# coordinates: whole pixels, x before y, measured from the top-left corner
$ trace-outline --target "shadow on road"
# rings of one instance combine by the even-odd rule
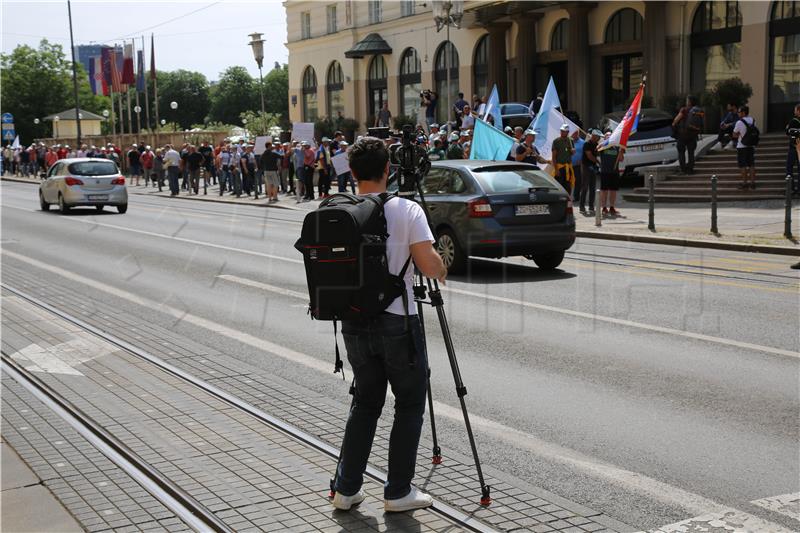
[[[530,266],[513,264],[477,258],[470,258],[467,274],[449,276],[449,278],[459,282],[481,284],[495,284],[521,282],[539,282],[570,279],[576,277],[576,274],[558,269],[551,271],[540,270],[532,261]]]

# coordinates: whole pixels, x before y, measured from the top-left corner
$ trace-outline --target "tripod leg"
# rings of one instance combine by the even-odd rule
[[[338,469],[340,465],[342,456],[342,451],[344,444],[344,438],[340,449],[334,474],[330,480],[330,486],[329,497],[330,499],[334,498],[335,494],[335,487],[336,477],[338,474]],[[348,393],[352,396],[350,411],[351,413],[354,406],[355,400],[355,379],[353,379]]]
[[[485,482],[474,436],[471,426],[464,397],[468,393],[462,380],[449,328],[443,306],[443,301],[437,281],[428,279],[427,283],[432,305],[436,308],[456,388],[475,465],[482,493],[480,504],[485,506],[491,504],[490,488]]]
[[[432,372],[428,363],[427,375],[428,408],[430,415],[433,444],[432,455],[432,464],[442,464],[441,450],[438,443],[434,410],[430,377]],[[422,335],[423,344],[427,350],[422,299],[424,299],[424,294],[421,294],[417,303],[417,308]],[[419,285],[424,289],[422,276],[420,274],[419,279]]]

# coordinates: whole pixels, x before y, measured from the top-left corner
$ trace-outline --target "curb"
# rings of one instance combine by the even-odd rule
[[[591,231],[580,230],[576,231],[576,237],[655,244],[734,251],[792,256],[800,256],[800,247],[793,247],[772,245],[744,243],[711,241],[673,237],[666,237],[619,233],[610,233]]]
[[[208,197],[212,195],[203,195],[202,198],[195,195],[180,195],[173,197],[144,192],[133,192],[129,190],[129,194],[132,195],[148,197],[176,199],[185,200],[192,200],[202,202],[207,202],[234,205],[239,205],[268,208],[275,208],[294,211],[304,211],[304,210],[286,205],[266,204],[249,204],[241,202],[233,201],[222,198]]]

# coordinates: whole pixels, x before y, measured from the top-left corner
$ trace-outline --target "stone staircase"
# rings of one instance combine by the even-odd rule
[[[660,202],[709,202],[711,198],[711,176],[716,175],[718,179],[718,201],[749,201],[785,198],[785,164],[788,145],[787,136],[778,133],[762,134],[761,140],[756,150],[756,190],[741,190],[737,188],[741,181],[736,159],[736,149],[724,151],[716,150],[698,158],[695,164],[695,172],[691,175],[679,175],[677,166],[674,173],[655,184],[655,201]],[[632,192],[623,194],[625,200],[635,202],[648,202],[648,189],[645,182],[645,187],[636,187]]]

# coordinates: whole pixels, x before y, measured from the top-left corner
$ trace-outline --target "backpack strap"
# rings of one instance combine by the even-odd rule
[[[338,339],[337,335],[338,331],[337,324],[337,320],[334,320],[333,322],[335,345],[335,366],[334,373],[342,372],[342,379],[345,380],[345,374],[343,368],[343,364],[342,360],[340,356],[340,351],[338,345]]]
[[[412,259],[410,254],[398,276],[403,282],[403,291],[401,296],[404,310],[404,330],[406,334],[410,333],[409,320],[409,308],[408,293],[405,284],[404,278]],[[415,348],[413,337],[409,334],[409,367],[414,368],[416,361],[416,346]]]

